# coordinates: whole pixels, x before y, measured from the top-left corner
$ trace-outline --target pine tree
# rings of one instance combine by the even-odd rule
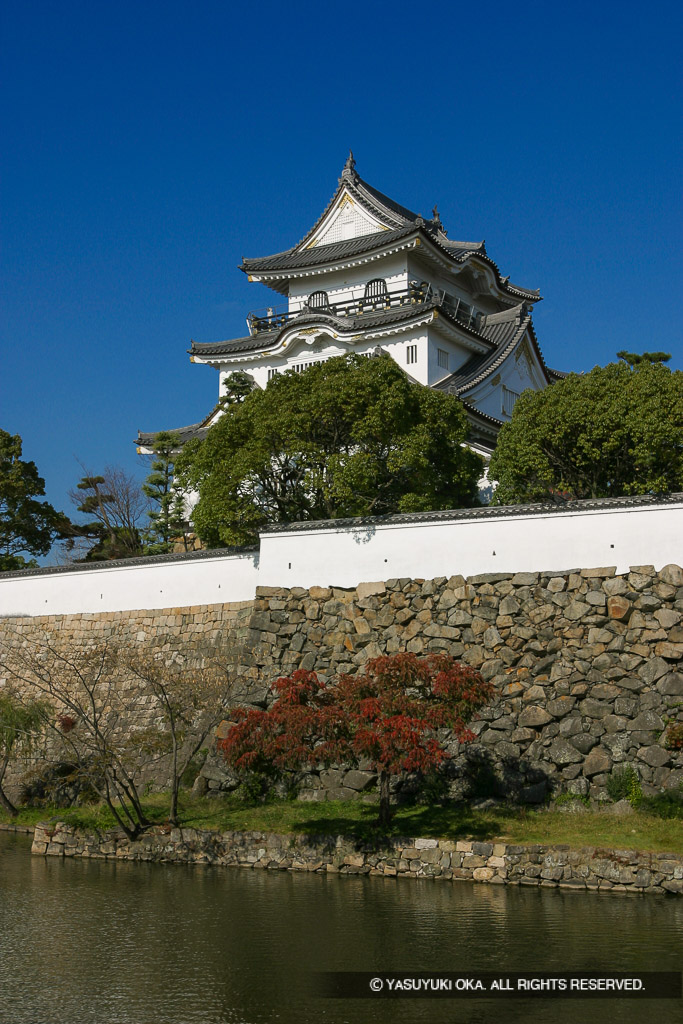
[[[147,507],[147,498],[142,494],[138,481],[119,467],[106,466],[103,475],[95,475],[88,469],[75,489],[70,491],[69,495],[78,511],[91,518],[87,523],[73,524],[72,536],[67,542],[67,550],[80,550],[79,539],[90,544],[89,549],[76,560],[95,561],[132,557],[142,554],[143,548],[138,525]]]
[[[142,487],[143,493],[153,502],[155,507],[147,513],[151,523],[145,534],[147,554],[160,554],[172,551],[176,539],[181,538],[187,550],[187,525],[185,511],[184,493],[174,483],[175,458],[179,448],[178,436],[170,432],[161,432],[155,436],[153,444],[154,456],[151,466],[151,471]]]

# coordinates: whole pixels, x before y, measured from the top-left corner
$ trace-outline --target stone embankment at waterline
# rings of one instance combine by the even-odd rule
[[[206,831],[158,826],[132,842],[119,831],[87,836],[62,821],[36,825],[32,849],[34,855],[128,861],[197,864],[270,870],[479,882],[491,884],[554,887],[627,893],[683,894],[683,857],[678,854],[592,848],[575,849],[565,845],[520,845],[498,842],[421,838],[391,838],[378,845],[343,836],[276,834],[253,831]]]

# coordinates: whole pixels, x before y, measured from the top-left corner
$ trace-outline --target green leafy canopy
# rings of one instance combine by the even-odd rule
[[[34,566],[36,561],[24,559],[23,553],[34,555],[46,555],[56,537],[64,535],[69,525],[67,518],[48,503],[36,499],[45,494],[45,485],[34,462],[22,460],[22,438],[0,429],[0,572]]]
[[[273,377],[264,390],[236,386],[229,380],[224,415],[209,431],[205,441],[187,444],[175,467],[184,485],[200,492],[193,514],[195,529],[209,547],[255,542],[259,527],[268,523],[422,511],[477,505],[477,481],[484,465],[480,457],[463,445],[468,432],[464,409],[455,397],[412,383],[388,354],[369,358],[354,356],[329,358],[300,374],[292,371]]]
[[[619,353],[624,361],[595,368],[585,375],[572,374],[541,392],[524,392],[515,405],[511,421],[502,428],[489,468],[489,477],[499,482],[492,501],[497,505],[567,498],[596,498],[683,490],[683,373],[664,366],[661,352],[636,357],[631,353]]]

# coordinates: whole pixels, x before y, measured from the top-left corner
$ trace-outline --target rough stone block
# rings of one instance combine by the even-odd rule
[[[683,568],[676,564],[671,563],[665,566],[661,569],[658,575],[663,582],[671,585],[677,588],[683,587]]]
[[[655,649],[655,655],[660,658],[677,661],[683,658],[683,643],[672,643],[663,641],[656,644]]]
[[[671,752],[658,745],[652,745],[640,749],[637,754],[638,758],[652,767],[661,767],[668,764],[671,760]]]
[[[607,604],[607,610],[609,618],[615,620],[627,621],[630,617],[633,611],[633,604],[623,596],[619,594],[614,594],[608,597]]]
[[[610,771],[612,767],[612,759],[608,751],[602,747],[595,747],[588,755],[585,760],[583,767],[583,772],[584,776],[589,777]]]
[[[531,705],[524,709],[519,716],[518,721],[519,726],[537,728],[546,724],[552,720],[552,716],[544,709],[537,705]]]
[[[386,592],[386,586],[384,582],[366,582],[364,583],[360,583],[356,588],[356,593],[359,601],[372,596],[382,594]]]

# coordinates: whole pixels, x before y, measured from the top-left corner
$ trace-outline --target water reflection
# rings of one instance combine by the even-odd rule
[[[681,1008],[670,1003],[523,1001],[492,1003],[436,1000],[369,1002],[320,1000],[312,997],[311,970],[502,970],[680,970],[683,901],[675,898],[612,896],[560,890],[525,889],[417,880],[324,876],[225,869],[31,858],[26,838],[0,835],[0,1019],[16,1024],[256,1024],[276,1021],[280,1024],[398,1024],[402,1022],[577,1021],[634,1024],[655,1013],[659,1024],[680,1020]]]

